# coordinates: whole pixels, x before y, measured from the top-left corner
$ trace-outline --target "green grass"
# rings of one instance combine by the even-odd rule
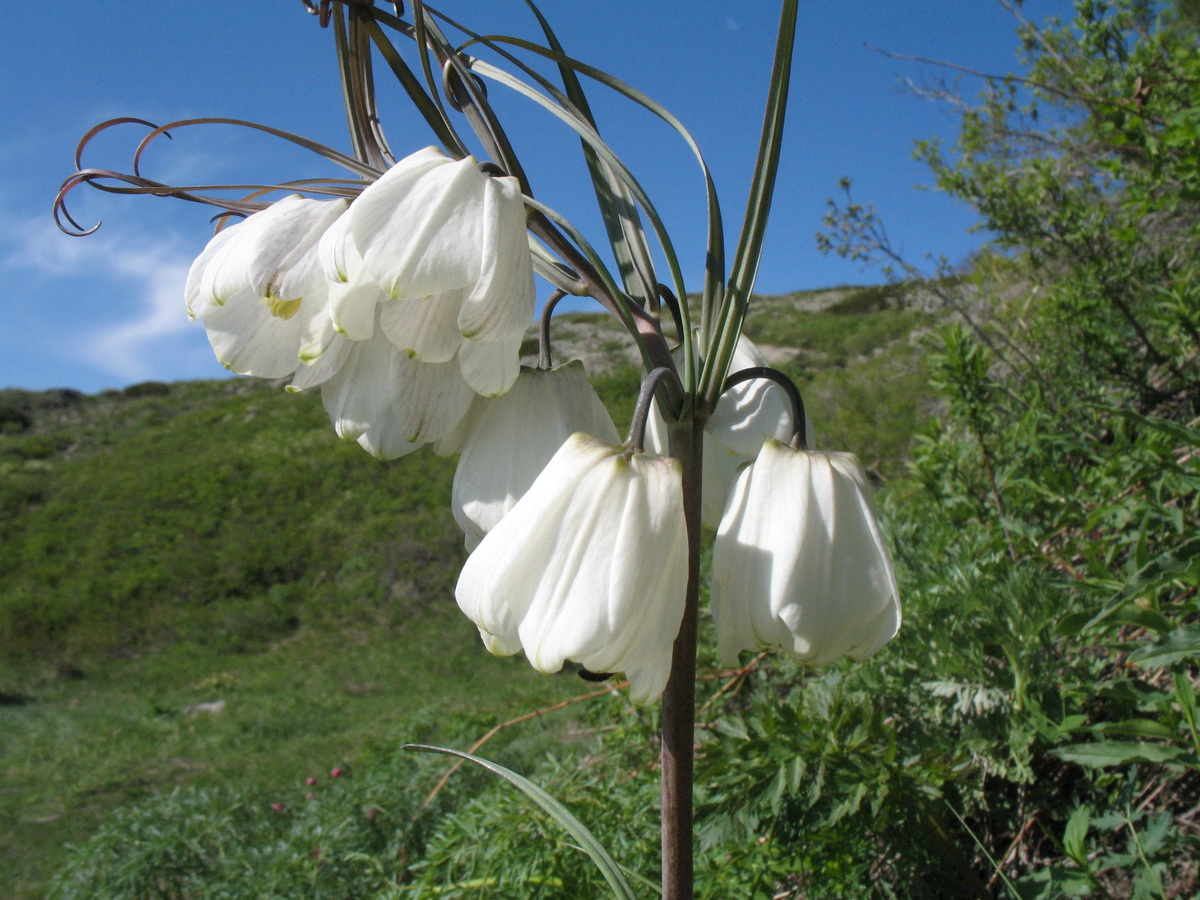
[[[12,897],[37,896],[44,878],[63,861],[62,842],[83,840],[107,811],[178,785],[216,786],[233,791],[272,787],[285,802],[300,798],[306,776],[325,777],[333,766],[353,764],[364,748],[393,735],[396,723],[435,703],[447,716],[460,709],[494,721],[581,691],[577,678],[537,676],[521,659],[497,660],[482,651],[473,629],[450,602],[424,610],[404,627],[377,628],[367,622],[300,631],[278,645],[253,654],[212,653],[199,646],[180,645],[137,660],[122,660],[95,667],[81,680],[54,679],[33,685],[35,702],[0,709],[0,759],[4,774],[0,795],[0,818],[13,825],[0,850],[0,877]],[[218,700],[227,704],[219,713],[184,713],[187,706]]]

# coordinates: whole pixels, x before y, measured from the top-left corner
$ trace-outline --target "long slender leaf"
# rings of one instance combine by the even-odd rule
[[[698,162],[705,182],[708,213],[705,270],[704,302],[706,306],[719,305],[723,296],[724,274],[724,236],[721,212],[714,182],[700,149],[682,122],[661,105],[633,87],[601,70],[575,59],[523,39],[499,35],[477,36],[473,39],[500,53],[550,90],[541,76],[500,48],[497,44],[507,44],[541,56],[595,80],[642,107],[666,123],[681,136]],[[656,221],[656,213],[638,197],[654,229],[672,273],[673,286],[680,297],[686,296],[676,257],[661,221]],[[691,366],[694,355],[690,346],[692,329],[689,324],[681,338],[684,342],[687,367]],[[690,372],[685,369],[686,383],[691,383]],[[466,33],[471,33],[456,23],[451,23]],[[706,326],[702,320],[701,329],[703,335]],[[636,192],[634,184],[629,187]]]
[[[599,256],[581,232],[560,213],[532,198],[526,197],[524,202],[531,208],[541,213],[556,226],[569,236],[603,280],[611,296],[616,299],[612,306],[602,298],[595,298],[619,318],[637,343],[647,370],[653,368],[652,360],[641,333],[634,321],[635,310],[642,316],[647,315],[638,307],[625,304],[623,295]]]
[[[649,246],[631,194],[626,186],[600,158],[586,141],[580,140],[608,237],[627,293],[644,304],[656,304],[657,285]],[[560,64],[558,68],[566,94],[575,108],[599,134],[599,129],[579,78],[571,67]],[[564,49],[552,27],[533,0],[525,1],[539,22],[551,50],[565,55]]]
[[[600,137],[581,115],[562,103],[566,98],[562,97],[559,102],[535,89],[530,85],[506,71],[481,60],[472,60],[472,70],[533,100],[577,133],[620,177],[622,181],[632,192],[645,211],[659,239],[672,274],[676,290],[684,291],[680,266],[668,233],[650,198],[637,180],[620,159]],[[546,85],[550,90],[556,90],[552,86]]]
[[[636,896],[618,865],[590,831],[557,800],[547,792],[519,774],[490,761],[458,750],[427,745],[409,744],[403,749],[444,754],[467,760],[504,779],[524,793],[546,812],[577,841],[598,868],[616,896],[625,900],[636,900]]]
[[[467,148],[454,129],[436,94],[431,98],[375,20],[367,20],[364,25],[385,61],[412,101],[445,149],[457,155],[466,156]]]
[[[1177,762],[1194,768],[1198,762],[1194,754],[1187,754],[1179,747],[1140,742],[1100,741],[1092,743],[1076,744],[1050,750],[1053,754],[1066,761],[1075,763],[1082,766],[1099,768],[1137,763],[1166,763]]]
[[[731,269],[727,293],[720,310],[707,310],[706,314],[720,317],[714,341],[715,350],[706,358],[699,387],[710,406],[716,403],[742,326],[757,273],[778,168],[788,97],[797,16],[798,0],[784,0],[780,21],[760,144],[744,221]]]

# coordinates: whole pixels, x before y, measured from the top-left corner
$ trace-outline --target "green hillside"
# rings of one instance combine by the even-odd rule
[[[417,716],[430,740],[452,721],[472,739],[499,720],[585,692],[578,678],[537,676],[523,660],[497,660],[483,651],[471,625],[456,609],[452,589],[465,553],[448,508],[454,462],[425,451],[386,463],[335,437],[316,395],[287,395],[277,385],[238,379],[174,384],[147,383],[91,397],[68,390],[0,393],[0,717],[0,818],[16,825],[0,839],[0,880],[20,897],[35,897],[64,858],[62,842],[84,840],[110,809],[184,785],[295,794],[303,779],[356,759]],[[770,340],[800,348],[812,322],[826,335],[812,365],[783,360],[807,385],[822,445],[855,446],[866,459],[896,472],[916,418],[931,408],[910,337],[915,315],[888,308],[848,316],[843,310],[793,312],[794,334],[773,333]],[[565,354],[574,338],[610,348],[591,360],[599,388],[619,424],[627,421],[638,378],[617,353],[619,334],[588,316],[566,316],[556,328]],[[882,366],[900,374],[899,384],[873,377]],[[191,706],[224,702],[219,712],[186,712]],[[862,396],[852,408],[825,398]],[[870,400],[883,393],[892,401],[887,411]],[[567,713],[549,727],[569,728]],[[868,421],[889,423],[873,432]]]
[[[317,397],[289,396],[267,385],[241,380],[136,387],[119,394],[86,397],[66,392],[4,394],[10,424],[0,439],[0,477],[4,501],[0,602],[0,774],[0,818],[9,823],[0,852],[0,882],[31,898],[62,858],[61,841],[83,839],[109,809],[177,784],[268,785],[282,791],[351,758],[365,742],[387,734],[395,720],[435,704],[489,718],[556,698],[565,688],[479,651],[474,630],[453,605],[452,586],[462,558],[461,539],[446,510],[454,463],[428,454],[385,464],[334,438]],[[225,702],[220,713],[186,713],[190,705]]]

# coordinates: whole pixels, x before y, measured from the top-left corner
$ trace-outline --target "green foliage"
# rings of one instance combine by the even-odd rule
[[[1066,355],[1039,354],[1030,374],[1050,382],[1098,379],[1119,386],[1144,409],[1183,394],[1195,404],[1193,371],[1200,341],[1194,292],[1200,199],[1200,141],[1196,140],[1200,91],[1200,58],[1195,20],[1171,4],[1091,0],[1077,2],[1073,21],[1038,31],[1027,24],[1020,33],[1027,66],[1027,81],[990,80],[979,103],[964,110],[960,137],[952,155],[933,143],[919,144],[918,152],[934,172],[940,187],[976,207],[999,247],[1022,254],[1025,275],[1038,286],[1038,313],[1026,321],[1034,347],[1069,339],[1077,351]]]

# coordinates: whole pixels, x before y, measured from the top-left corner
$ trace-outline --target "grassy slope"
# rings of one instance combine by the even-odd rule
[[[0,701],[0,821],[16,823],[0,844],[0,882],[14,898],[33,898],[64,857],[63,842],[83,839],[108,810],[183,782],[296,792],[306,776],[320,774],[390,734],[397,721],[426,708],[473,710],[483,724],[582,692],[577,678],[535,676],[522,661],[490,658],[452,602],[452,586],[464,552],[447,508],[454,463],[425,452],[384,464],[333,438],[317,397],[285,395],[265,384],[240,380],[153,386],[98,397],[0,392]],[[929,410],[911,334],[926,318],[886,307],[870,292],[851,293],[832,309],[813,313],[791,298],[765,298],[754,339],[789,351],[779,359],[804,388],[822,447],[852,449],[887,475],[896,472],[910,433]],[[638,376],[618,367],[597,384],[621,426]],[[220,714],[185,714],[185,706],[217,700],[227,703]]]
[[[0,845],[0,881],[10,896],[36,896],[36,887],[62,859],[61,842],[85,837],[106,810],[176,783],[275,784],[285,791],[353,756],[359,747],[388,733],[393,722],[429,704],[475,709],[493,718],[555,699],[578,688],[574,680],[537,678],[524,664],[481,654],[477,636],[452,602],[452,584],[463,555],[460,536],[446,509],[453,465],[426,452],[388,464],[335,440],[316,397],[289,396],[248,381],[176,384],[168,396],[86,398],[64,409],[35,411],[34,430],[0,436],[7,481],[21,481],[21,496],[42,498],[7,520],[0,606],[0,691],[9,702],[0,709],[0,821],[15,823]],[[184,714],[185,706],[218,700],[228,704],[220,714]]]

